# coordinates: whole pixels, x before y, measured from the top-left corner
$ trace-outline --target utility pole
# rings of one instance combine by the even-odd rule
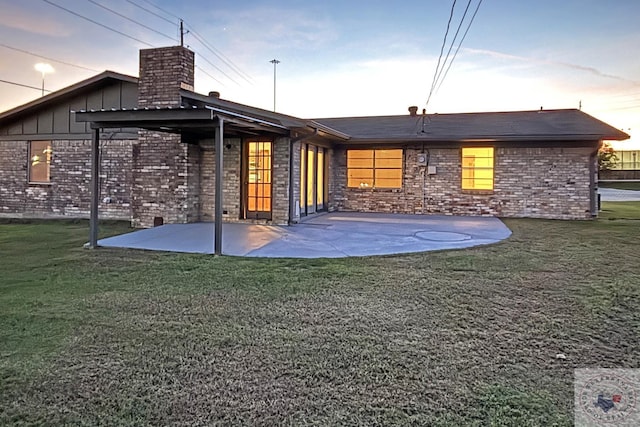
[[[184,32],[183,21],[184,20],[180,19],[180,46],[183,47],[184,47]]]
[[[269,62],[273,64],[274,68],[274,78],[273,89],[274,87],[273,102],[274,103],[273,110],[275,113],[276,109],[276,66],[282,61],[276,60],[278,59],[274,59],[270,61]]]

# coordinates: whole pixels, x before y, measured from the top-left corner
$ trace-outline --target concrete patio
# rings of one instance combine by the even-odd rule
[[[598,191],[601,197],[601,201],[640,201],[640,191],[634,190],[627,190],[611,188],[599,188]]]
[[[342,212],[317,215],[301,223],[290,226],[278,226],[237,223],[224,223],[222,245],[224,255],[253,257],[322,258],[381,255],[464,248],[495,243],[510,237],[511,232],[498,218],[478,217],[349,213]],[[214,223],[193,223],[189,224],[170,224],[98,240],[99,246],[191,253],[213,254]]]

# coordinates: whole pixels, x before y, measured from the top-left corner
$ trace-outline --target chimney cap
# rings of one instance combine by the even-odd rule
[[[409,105],[408,110],[411,116],[417,116],[418,106],[410,106]]]
[[[218,91],[210,91],[208,96],[214,98],[220,98],[220,92]]]

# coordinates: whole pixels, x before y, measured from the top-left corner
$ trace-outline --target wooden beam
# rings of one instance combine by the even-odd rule
[[[222,228],[223,196],[223,150],[224,146],[223,142],[224,138],[224,120],[220,117],[218,117],[218,125],[215,131],[215,198],[214,221],[214,255],[222,255]]]

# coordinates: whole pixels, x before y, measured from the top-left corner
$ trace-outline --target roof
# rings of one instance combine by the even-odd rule
[[[201,95],[181,88],[182,105],[175,107],[155,107],[120,109],[83,110],[75,111],[77,121],[92,122],[92,128],[109,128],[132,127],[168,132],[204,136],[213,136],[220,119],[223,119],[225,132],[239,135],[256,136],[263,132],[285,135],[291,134],[292,138],[309,137],[328,138],[333,141],[338,140],[347,140],[349,136],[314,122],[229,101],[223,100],[218,97]]]
[[[111,71],[105,71],[99,74],[62,89],[38,98],[30,102],[0,113],[0,123],[10,118],[29,113],[55,101],[73,97],[93,89],[104,85],[114,80],[134,83],[138,84],[138,78]]]
[[[189,107],[181,106],[179,107],[166,107],[122,109],[80,110],[75,112],[77,121],[87,121],[92,123],[92,128],[111,128],[134,127],[172,133],[197,135],[201,137],[212,137],[220,123],[219,119],[223,119],[225,132],[243,135],[257,135],[261,132],[267,132],[279,134],[288,134],[288,127],[269,121],[221,110],[210,106],[201,107],[193,106]]]
[[[292,131],[292,136],[312,135],[335,141],[347,141],[351,143],[382,142],[482,142],[517,141],[578,141],[619,140],[629,139],[629,135],[579,110],[574,109],[446,114],[352,117],[312,119],[303,119],[234,102],[181,89],[180,93],[184,106],[212,110],[255,131],[260,129],[260,124],[269,129],[284,128]],[[52,102],[67,99],[105,85],[113,81],[122,81],[138,84],[138,78],[110,71],[106,71],[97,75],[0,114],[0,123],[34,111]],[[122,121],[121,123],[136,121],[139,114],[124,110],[115,117],[101,112],[100,118],[111,122]],[[200,113],[184,113],[178,113],[181,120],[189,120]],[[87,121],[100,121],[96,115],[82,114]],[[171,112],[164,112],[157,117],[170,118]],[[150,113],[143,113],[145,122]]]
[[[572,109],[550,110],[449,114],[441,114],[365,117],[332,118],[314,119],[318,122],[351,136],[350,142],[389,142],[436,141],[475,142],[565,140],[621,140],[628,139],[629,135],[579,110]]]
[[[348,140],[350,136],[331,127],[313,120],[304,119],[258,108],[222,99],[218,97],[208,96],[185,90],[181,90],[180,93],[183,98],[183,104],[186,99],[188,104],[200,106],[206,108],[212,108],[218,111],[240,115],[262,120],[278,124],[292,130],[303,132],[303,133],[314,132],[321,137],[326,137],[336,140]]]

